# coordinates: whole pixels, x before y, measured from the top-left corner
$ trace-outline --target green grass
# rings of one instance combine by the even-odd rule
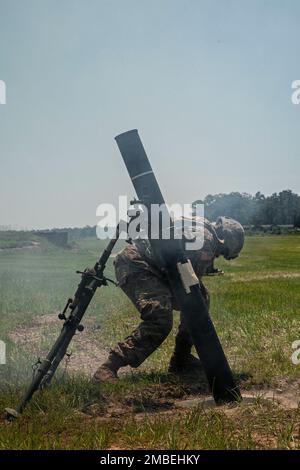
[[[12,423],[1,422],[0,449],[105,449],[109,448],[134,449],[264,449],[272,448],[289,449],[300,449],[299,438],[300,410],[287,410],[279,409],[271,403],[263,403],[259,400],[251,406],[237,405],[234,413],[228,414],[222,410],[214,409],[206,410],[200,407],[184,412],[179,411],[165,414],[153,413],[135,413],[106,417],[101,407],[102,399],[84,378],[53,386],[38,397],[28,408],[21,419]],[[97,410],[97,415],[85,414],[81,411],[86,400],[97,400],[100,404]],[[1,407],[5,404],[2,396],[0,400]],[[109,394],[105,400],[113,398]],[[11,398],[17,398],[15,393]]]
[[[40,238],[31,232],[17,231],[0,231],[0,250],[15,248],[20,248],[24,246],[28,246],[32,242],[39,243],[41,242]]]
[[[161,347],[135,372],[122,379],[115,385],[107,384],[99,390],[84,377],[66,378],[54,383],[50,389],[37,395],[19,422],[8,424],[0,420],[0,448],[35,449],[73,448],[96,449],[113,447],[173,449],[196,448],[212,449],[294,448],[299,448],[299,410],[282,410],[271,404],[240,405],[233,414],[218,410],[204,410],[167,412],[169,400],[182,399],[195,392],[165,374],[174,343],[178,316],[175,311],[175,325],[173,331]],[[215,263],[226,271],[226,276],[203,279],[211,294],[211,314],[230,363],[235,374],[242,379],[242,389],[274,387],[300,380],[300,366],[291,364],[292,341],[300,338],[300,236],[282,236],[248,237],[241,257],[231,262],[219,260]],[[65,301],[74,291],[79,280],[74,270],[93,265],[105,243],[85,238],[76,250],[62,250],[46,244],[40,248],[29,250],[0,250],[0,339],[6,341],[8,346],[8,364],[0,367],[1,391],[0,410],[17,402],[24,388],[24,377],[28,381],[35,350],[29,345],[14,345],[8,337],[9,331],[28,325],[35,316],[51,313],[62,308]],[[93,333],[95,340],[108,348],[124,338],[139,321],[137,312],[119,289],[109,286],[100,290],[96,295],[87,314],[102,327]],[[96,416],[88,412],[90,402],[96,406]],[[106,272],[109,277],[114,277],[111,261]]]

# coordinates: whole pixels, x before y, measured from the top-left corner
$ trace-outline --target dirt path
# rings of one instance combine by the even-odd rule
[[[81,333],[77,333],[73,339],[68,352],[71,353],[70,359],[68,362],[68,371],[75,373],[82,373],[90,376],[105,359],[107,355],[107,349],[102,346],[95,338],[95,319],[89,317],[85,322],[85,330]],[[17,345],[21,345],[35,353],[35,356],[43,356],[49,349],[58,335],[62,326],[62,322],[58,321],[57,314],[48,314],[36,317],[26,326],[22,325],[16,328],[8,334],[9,338]]]

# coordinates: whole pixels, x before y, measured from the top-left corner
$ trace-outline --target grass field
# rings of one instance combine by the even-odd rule
[[[251,404],[207,409],[200,405],[191,409],[187,404],[197,397],[207,395],[205,379],[192,384],[166,374],[179,316],[174,312],[175,324],[173,331],[161,347],[138,369],[129,371],[116,383],[97,387],[90,384],[89,377],[82,374],[63,374],[63,368],[49,389],[37,395],[18,422],[8,423],[3,419],[3,409],[16,403],[32,373],[31,366],[39,351],[46,351],[57,333],[56,322],[38,327],[37,318],[46,317],[63,307],[66,299],[72,295],[79,280],[74,270],[93,265],[103,246],[102,242],[85,238],[75,250],[56,249],[46,242],[33,249],[12,250],[7,249],[0,251],[0,340],[7,342],[7,365],[0,365],[0,414],[0,449],[100,449],[104,448],[213,449],[300,448],[300,408],[280,406],[259,396],[266,390],[276,390],[284,395],[292,392],[295,400],[300,394],[300,365],[291,364],[292,341],[300,339],[300,236],[281,236],[248,237],[241,257],[229,263],[221,260],[216,264],[227,272],[224,277],[204,278],[211,295],[211,314],[229,361],[244,393],[255,391],[256,397]],[[89,337],[89,344],[99,344],[104,351],[126,335],[138,323],[138,313],[117,287],[99,289],[85,319],[90,328],[81,334],[83,344]],[[111,262],[107,270],[107,276],[114,276]],[[17,334],[23,338],[21,342],[14,341]]]

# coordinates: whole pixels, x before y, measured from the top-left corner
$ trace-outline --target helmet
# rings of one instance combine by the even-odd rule
[[[219,237],[224,240],[223,250],[222,250],[224,257],[228,260],[236,258],[239,254],[243,247],[245,235],[244,234],[244,230],[241,224],[237,221],[229,217],[223,216],[218,218],[216,222],[214,223],[215,229]]]

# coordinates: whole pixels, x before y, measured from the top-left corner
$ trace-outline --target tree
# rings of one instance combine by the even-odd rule
[[[253,196],[247,193],[232,192],[228,194],[221,193],[213,195],[210,194],[205,197],[204,201],[200,200],[194,202],[193,204],[200,203],[204,203],[205,209],[205,216],[210,220],[215,220],[220,216],[226,216],[234,218],[244,225],[300,225],[300,196],[294,193],[290,190],[284,190],[279,193],[274,193],[270,196],[266,197],[259,191]]]

